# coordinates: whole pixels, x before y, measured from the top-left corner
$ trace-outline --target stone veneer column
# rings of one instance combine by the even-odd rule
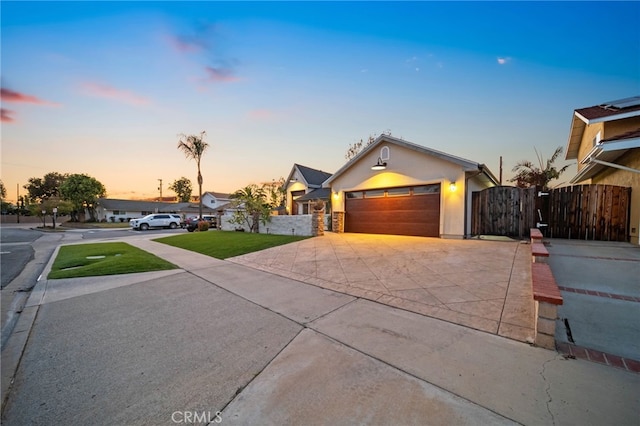
[[[343,233],[344,231],[344,218],[345,212],[339,211],[334,211],[332,214],[332,224],[333,232],[339,233]]]
[[[312,228],[312,236],[324,236],[324,212],[325,214],[324,208],[320,210],[314,210],[312,216],[311,224]]]

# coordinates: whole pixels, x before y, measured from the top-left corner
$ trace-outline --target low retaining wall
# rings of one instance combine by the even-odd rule
[[[313,214],[307,214],[303,215],[287,215],[271,216],[269,221],[265,224],[260,223],[259,228],[259,233],[267,234],[286,235],[309,236],[319,235],[318,229],[314,233],[313,218]],[[242,229],[246,232],[250,232],[247,226],[241,226],[231,222],[233,216],[223,215],[221,218],[221,225],[220,229],[226,231],[233,231],[238,229]],[[328,223],[330,219],[330,215],[326,214],[322,214],[324,221],[324,229],[328,229]]]
[[[557,306],[563,304],[563,299],[554,277],[550,268],[546,261],[549,255],[542,242],[542,233],[536,228],[530,229],[531,240],[532,262],[532,284],[533,296],[535,303],[535,345],[548,349],[555,350],[555,323],[558,317],[557,312]]]

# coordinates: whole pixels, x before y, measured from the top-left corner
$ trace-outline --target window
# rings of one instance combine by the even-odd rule
[[[440,184],[432,184],[434,185],[429,185],[413,187],[413,195],[421,195],[435,193],[439,193],[440,191]]]
[[[390,151],[388,146],[383,146],[381,149],[380,153],[380,157],[382,161],[388,161],[390,158]]]
[[[594,138],[593,139],[593,147],[594,147],[600,142],[601,138],[601,131],[598,131],[598,132]]]
[[[383,189],[379,190],[369,190],[365,191],[365,198],[375,198],[384,197],[385,193],[385,190]]]
[[[352,199],[359,198],[363,198],[363,194],[365,194],[361,191],[358,191],[354,192],[350,192],[346,193],[346,198]]]
[[[410,188],[408,187],[404,187],[400,188],[391,188],[387,190],[387,195],[388,197],[401,196],[409,196],[410,194]]]

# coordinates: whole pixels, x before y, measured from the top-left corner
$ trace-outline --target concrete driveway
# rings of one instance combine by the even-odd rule
[[[332,290],[521,341],[532,342],[534,335],[534,305],[531,286],[531,255],[529,246],[514,241],[456,240],[388,235],[327,233],[323,236],[228,259],[233,262]]]
[[[353,296],[154,242],[144,235],[126,242],[174,263],[180,269],[139,274],[60,280],[39,280],[6,347],[2,351],[3,396],[8,395],[2,414],[2,425],[39,424],[145,425],[152,424],[316,424],[321,425],[382,424],[451,425],[474,424],[633,424],[638,418],[640,375],[586,361],[566,359],[555,352]],[[508,243],[425,240],[421,243],[448,246],[505,248],[503,255],[519,259],[527,247]],[[331,235],[306,241],[328,241]]]

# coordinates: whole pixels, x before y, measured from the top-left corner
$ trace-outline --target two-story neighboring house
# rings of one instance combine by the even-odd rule
[[[631,187],[629,238],[632,243],[639,244],[640,218],[640,96],[632,97],[574,110],[566,153],[566,160],[578,160],[578,172],[571,182],[577,184],[604,184]]]
[[[305,166],[294,164],[290,173],[285,183],[286,203],[287,213],[292,215],[301,214],[307,214],[311,213],[312,209],[311,205],[318,199],[324,201],[327,214],[330,212],[330,188],[322,188],[323,182],[327,180],[333,174]]]

